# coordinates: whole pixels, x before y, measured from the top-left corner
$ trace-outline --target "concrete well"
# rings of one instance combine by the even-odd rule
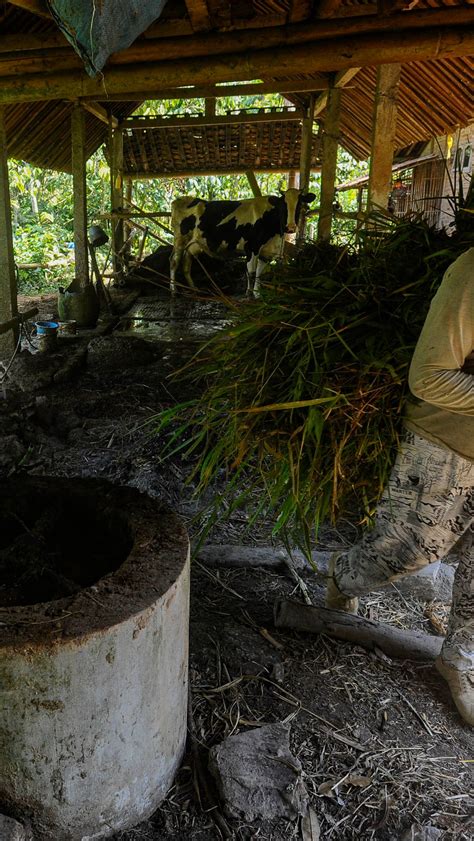
[[[4,483],[0,491],[0,572],[6,573],[7,587],[0,595],[0,809],[16,818],[31,820],[36,839],[47,841],[91,841],[130,827],[151,814],[166,794],[183,755],[186,733],[189,591],[189,543],[183,524],[168,508],[133,489],[92,480],[29,477]],[[48,588],[54,595],[46,601]]]

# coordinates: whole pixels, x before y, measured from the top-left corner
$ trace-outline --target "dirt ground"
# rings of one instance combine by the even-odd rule
[[[474,759],[473,732],[461,722],[445,685],[431,664],[398,661],[322,636],[316,637],[274,629],[272,609],[277,596],[301,598],[286,568],[236,570],[208,568],[196,561],[192,568],[191,644],[190,667],[194,753],[190,746],[169,797],[147,822],[114,836],[114,841],[208,841],[225,838],[281,841],[316,838],[303,832],[300,820],[242,823],[226,816],[206,772],[208,749],[229,735],[272,722],[285,722],[291,729],[291,749],[303,766],[303,779],[320,826],[320,839],[348,839],[466,841],[474,836],[472,771]],[[226,313],[209,302],[183,304],[181,313],[171,321],[164,296],[153,299],[160,317],[144,326],[135,318],[122,320],[124,330],[101,337],[85,336],[68,340],[61,353],[77,365],[66,377],[49,380],[36,355],[34,367],[16,359],[0,394],[0,476],[42,475],[103,477],[115,483],[134,486],[169,503],[188,524],[201,506],[186,483],[186,464],[180,460],[160,461],[161,444],[148,419],[188,394],[169,376],[196,348],[199,341],[222,324]],[[425,614],[426,604],[393,594],[373,594],[362,601],[361,614],[405,628],[419,628],[436,633]],[[240,513],[213,534],[213,543],[269,545],[269,523],[245,532],[245,513]],[[357,539],[357,527],[345,522],[338,529],[324,528],[320,549]],[[42,318],[55,314],[55,298],[45,296],[39,301]],[[320,592],[310,571],[302,577],[317,600]],[[430,825],[423,835],[415,835],[414,824]],[[133,304],[124,292],[122,306]],[[24,299],[21,308],[38,300]]]

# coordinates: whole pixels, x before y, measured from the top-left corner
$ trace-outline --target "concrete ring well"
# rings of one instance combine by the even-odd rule
[[[114,486],[101,480],[47,477],[25,477],[4,482],[0,490],[0,556],[8,557],[9,545],[21,546],[23,537],[34,554],[40,541],[53,545],[53,556],[64,559],[53,574],[60,581],[66,577],[73,594],[33,604],[34,593],[23,586],[21,605],[3,600],[0,615],[0,807],[17,820],[29,820],[38,841],[91,841],[130,827],[151,814],[164,797],[182,760],[186,737],[189,601],[189,541],[183,524],[169,508],[132,488]],[[38,537],[35,524],[56,509],[59,514],[52,526]],[[10,593],[18,593],[18,581],[13,580]]]

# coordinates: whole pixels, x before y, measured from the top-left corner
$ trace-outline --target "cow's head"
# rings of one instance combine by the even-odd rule
[[[302,205],[311,203],[317,197],[312,193],[304,193],[300,190],[295,188],[291,188],[285,191],[281,191],[282,196],[286,210],[286,216],[285,233],[295,233],[296,231]]]

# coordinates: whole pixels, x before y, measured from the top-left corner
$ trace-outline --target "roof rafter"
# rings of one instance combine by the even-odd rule
[[[337,72],[334,82],[334,87],[339,88],[345,88],[349,83],[357,74],[361,70],[360,66]],[[323,92],[316,100],[314,108],[314,116],[315,118],[325,110],[328,100],[328,92]]]
[[[52,16],[46,4],[45,0],[9,0],[9,4],[23,9],[35,15],[51,20]]]
[[[211,30],[211,21],[206,0],[185,0],[186,7],[192,27],[195,32],[206,31]]]

